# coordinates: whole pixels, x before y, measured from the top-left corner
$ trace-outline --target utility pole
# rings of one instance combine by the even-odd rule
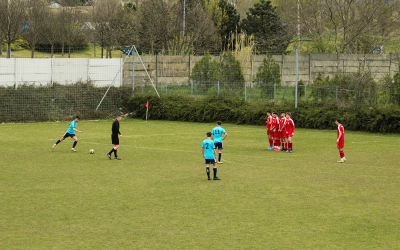
[[[186,5],[185,7],[186,0],[184,0],[183,16],[183,30],[182,45],[182,55],[184,55],[184,45],[185,29],[185,13]]]

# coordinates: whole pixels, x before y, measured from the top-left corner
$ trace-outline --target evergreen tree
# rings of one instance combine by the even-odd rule
[[[280,54],[285,51],[289,44],[290,38],[287,33],[285,26],[280,19],[275,7],[272,6],[271,1],[267,0],[260,0],[260,2],[254,4],[254,8],[250,8],[245,19],[242,20],[241,27],[248,35],[254,35],[258,52],[263,52],[268,51],[274,54]]]

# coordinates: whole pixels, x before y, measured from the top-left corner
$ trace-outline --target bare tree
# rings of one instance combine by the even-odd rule
[[[28,42],[31,48],[31,58],[34,58],[35,48],[37,43],[39,42],[41,31],[44,25],[43,18],[47,15],[48,9],[44,4],[43,2],[39,1],[30,1],[27,10],[26,9],[27,15],[27,26],[23,31],[22,35],[24,39]]]
[[[170,31],[171,15],[170,11],[171,5],[165,1],[161,0],[144,0],[140,6],[139,11],[139,18],[141,26],[140,33],[139,31],[140,46],[145,47],[150,47],[152,52],[156,49],[160,50],[167,49],[170,36]]]
[[[219,49],[221,45],[221,42],[218,36],[218,33],[214,26],[210,14],[204,10],[200,2],[193,1],[188,7],[185,23],[185,36],[183,36],[183,14],[182,16],[183,5],[179,2],[171,8],[171,15],[172,13],[170,32],[168,44],[168,49],[179,53],[183,51],[187,53],[197,50],[208,50],[215,51]]]
[[[5,0],[0,0],[0,23],[3,23],[0,27],[2,30],[0,33],[4,34],[7,45],[7,58],[11,58],[11,43],[15,42],[18,38],[22,31],[21,27],[23,26],[27,19],[26,9],[27,3],[25,0],[15,0],[11,1]]]
[[[337,53],[370,53],[374,47],[391,40],[394,36],[398,35],[397,27],[399,20],[399,1],[371,0],[300,0],[300,20],[302,37],[306,36],[308,41],[312,43],[312,48],[317,51],[323,53],[334,51]],[[280,8],[285,15],[285,21],[291,25],[287,26],[294,31],[297,24],[297,0],[279,0]]]
[[[116,20],[123,10],[122,6],[118,0],[99,0],[93,8],[91,15],[91,20],[93,29],[93,33],[95,41],[102,47],[101,56],[103,59],[103,49],[106,48],[107,50],[107,58],[111,53],[111,46],[116,45],[118,41],[118,34],[117,36],[118,26]]]
[[[47,11],[44,16],[43,19],[44,25],[41,30],[41,38],[43,42],[51,45],[51,57],[53,57],[54,53],[54,46],[60,39],[59,40],[60,32],[60,20],[57,13],[52,11]]]

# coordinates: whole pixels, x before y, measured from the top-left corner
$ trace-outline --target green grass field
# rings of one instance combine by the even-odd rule
[[[201,145],[207,131],[211,131],[215,124],[191,123],[126,119],[121,121],[121,147],[118,152],[121,161],[109,160],[105,154],[112,148],[110,140],[111,121],[80,121],[77,128],[84,133],[78,135],[79,141],[76,154],[70,151],[73,140],[68,138],[52,150],[52,144],[66,132],[69,123],[0,124],[0,166],[0,249],[400,249],[400,173],[398,149],[400,145],[400,135],[385,135],[346,131],[345,155],[348,161],[344,164],[335,163],[340,158],[335,143],[337,131],[328,131],[297,129],[294,138],[294,154],[268,151],[265,127],[222,124],[228,133],[222,157],[223,164],[218,165],[218,175],[222,181],[208,181],[201,152]],[[94,156],[88,153],[92,147],[95,151]]]

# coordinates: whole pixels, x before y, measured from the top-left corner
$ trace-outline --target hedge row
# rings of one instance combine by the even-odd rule
[[[237,124],[260,125],[264,125],[267,117],[266,113],[268,110],[279,112],[291,112],[293,120],[295,121],[296,127],[318,129],[336,129],[335,120],[341,118],[346,130],[374,132],[395,133],[400,133],[400,107],[394,106],[352,109],[341,109],[334,104],[328,105],[316,102],[299,102],[296,109],[293,102],[282,103],[275,106],[272,101],[246,102],[243,99],[226,95],[210,95],[202,98],[168,95],[163,95],[160,99],[155,95],[148,94],[146,95],[137,95],[128,101],[128,108],[134,117],[145,119],[146,111],[145,103],[149,100],[149,119],[158,120],[184,121],[193,122],[214,122],[218,120],[225,122]]]

